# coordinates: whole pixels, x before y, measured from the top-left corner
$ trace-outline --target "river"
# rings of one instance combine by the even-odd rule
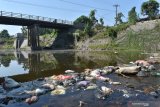
[[[31,81],[40,78],[48,77],[54,75],[64,74],[64,70],[73,70],[77,72],[83,72],[87,68],[94,69],[101,68],[107,66],[116,66],[126,64],[133,62],[140,59],[146,59],[150,57],[151,53],[145,53],[138,51],[37,51],[33,52],[27,51],[0,51],[0,82],[2,82],[2,78],[8,76],[16,81],[21,83]],[[48,95],[44,95],[40,97],[40,100],[36,103],[29,105],[22,103],[10,104],[11,107],[18,106],[49,107],[47,106],[60,107],[74,107],[78,106],[80,99],[87,103],[84,107],[99,107],[107,105],[112,107],[117,106],[126,106],[132,102],[130,101],[139,101],[150,102],[150,104],[154,103],[159,101],[159,99],[153,98],[149,96],[140,94],[138,97],[134,96],[131,98],[124,98],[122,93],[115,93],[105,100],[99,100],[94,97],[95,91],[91,90],[87,91],[81,91],[70,93],[70,92],[65,95],[52,97]],[[107,86],[115,89],[119,88],[120,89],[124,88],[125,89],[128,87],[124,86],[128,83],[133,85],[135,90],[140,90],[145,87],[147,87],[159,85],[160,81],[160,77],[142,77],[132,76],[129,80],[123,77],[116,74],[112,74],[108,76],[115,81],[119,81],[123,84],[120,86],[114,86],[109,85]],[[133,91],[132,88],[127,91]],[[135,91],[133,94],[137,95]]]

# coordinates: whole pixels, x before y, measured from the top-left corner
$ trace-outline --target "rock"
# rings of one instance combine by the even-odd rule
[[[137,74],[141,69],[141,67],[139,66],[133,66],[129,67],[118,67],[120,68],[115,71],[115,72],[119,74]]]
[[[137,76],[140,77],[145,77],[149,76],[148,73],[145,72],[145,71],[141,71],[137,73]]]
[[[112,93],[114,91],[110,89],[112,88],[108,88],[104,86],[102,86],[101,89],[102,93],[105,93],[103,94],[108,95]]]
[[[155,69],[154,65],[149,65],[148,68],[149,71],[155,70],[156,68]]]
[[[14,80],[10,78],[6,77],[5,76],[5,81],[3,83],[3,88],[7,90],[7,89],[11,89],[20,87],[20,84]]]
[[[57,90],[53,90],[51,93],[51,95],[62,95],[66,93],[64,89],[56,89]]]
[[[32,96],[31,98],[27,98],[25,101],[26,103],[31,104],[38,101],[38,97],[36,96]]]
[[[66,70],[65,73],[74,73],[76,71],[70,70]]]

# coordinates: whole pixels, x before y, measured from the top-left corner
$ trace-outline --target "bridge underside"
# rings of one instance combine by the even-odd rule
[[[65,29],[68,29],[74,26],[72,25],[65,24],[53,22],[42,21],[38,20],[38,21],[30,19],[23,19],[19,18],[9,17],[0,16],[0,24],[11,25],[23,26],[27,26],[28,28],[28,46],[30,46],[32,50],[36,50],[40,49],[39,36],[39,30],[40,26],[42,28],[51,28],[58,29],[62,31]]]

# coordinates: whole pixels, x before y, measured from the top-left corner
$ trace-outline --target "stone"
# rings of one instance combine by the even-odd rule
[[[148,70],[151,71],[157,69],[153,66],[155,65],[150,65],[149,67],[148,65]]]
[[[11,89],[20,87],[20,84],[14,80],[10,78],[6,77],[5,76],[5,80],[3,84],[3,88],[7,90],[7,89]]]

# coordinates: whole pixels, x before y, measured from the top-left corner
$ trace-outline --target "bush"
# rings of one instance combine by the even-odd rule
[[[113,27],[108,29],[108,33],[109,37],[112,37],[110,38],[115,39],[117,36],[117,32],[115,28]]]

